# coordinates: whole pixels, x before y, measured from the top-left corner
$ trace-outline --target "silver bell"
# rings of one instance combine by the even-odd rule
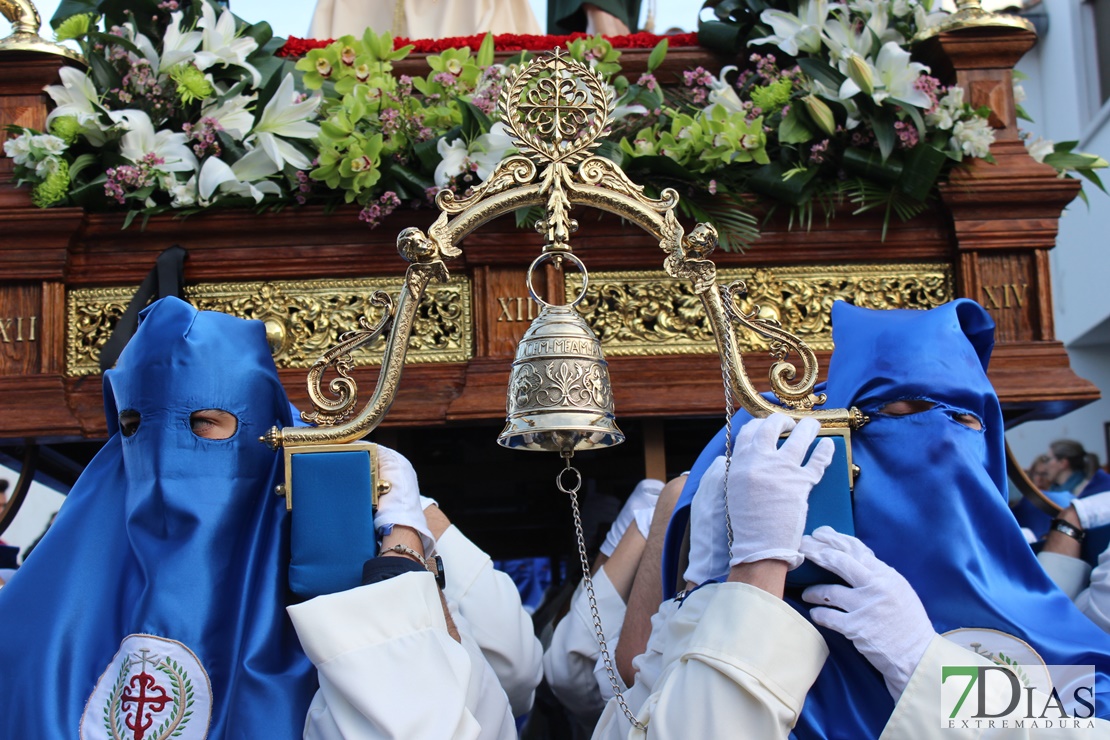
[[[521,339],[513,365],[507,392],[507,422],[497,441],[507,448],[566,453],[621,444],[625,438],[615,421],[608,365],[603,356],[599,340],[573,306],[585,295],[585,280],[580,297],[573,304],[558,306],[545,303],[532,290],[529,270],[529,288],[532,295],[544,307]],[[563,255],[569,258],[581,265],[573,255]]]

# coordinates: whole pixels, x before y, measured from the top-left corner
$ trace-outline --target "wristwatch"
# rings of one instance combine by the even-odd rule
[[[1086,536],[1086,530],[1059,518],[1051,520],[1050,531],[1055,531],[1065,535],[1073,539],[1078,543],[1082,543]]]

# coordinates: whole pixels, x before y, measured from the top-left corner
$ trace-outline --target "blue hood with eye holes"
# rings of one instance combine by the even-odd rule
[[[1097,716],[1110,718],[1110,640],[1051,582],[1035,558],[1007,505],[1003,426],[999,402],[986,374],[995,326],[986,311],[973,301],[961,299],[928,311],[862,309],[838,301],[832,311],[835,349],[827,377],[828,407],[860,406],[872,421],[852,436],[853,462],[861,467],[852,498],[856,535],[909,581],[922,601],[937,633],[968,627],[997,629],[1027,642],[1048,665],[1096,665]],[[820,629],[830,648],[829,658],[807,698],[793,736],[800,738],[878,738],[895,706],[879,673],[841,635]],[[664,558],[664,584],[671,592],[677,572],[677,547],[688,520],[688,507],[704,469],[725,450],[722,433],[701,454],[686,484],[670,526]],[[897,417],[877,413],[888,402],[918,398],[936,404],[926,412]],[[958,414],[972,414],[982,421],[983,430],[974,430],[956,420]],[[794,595],[787,600],[804,616],[810,608]],[[741,413],[732,423],[736,430],[748,417]]]
[[[208,738],[299,738],[316,685],[315,671],[303,653],[284,609],[287,600],[288,526],[283,499],[273,494],[281,458],[257,440],[272,425],[291,425],[290,408],[267,345],[262,324],[212,312],[200,312],[176,298],[165,298],[145,309],[137,332],[103,382],[111,438],[79,478],[53,525],[15,579],[0,591],[0,664],[12,680],[0,694],[0,737],[73,737],[81,733],[126,731],[150,722],[148,736],[175,726],[188,738],[208,724]],[[213,408],[229,411],[239,420],[236,434],[225,440],[202,439],[191,432],[190,413]],[[135,433],[125,438],[118,431],[118,412],[135,411],[141,420]]]

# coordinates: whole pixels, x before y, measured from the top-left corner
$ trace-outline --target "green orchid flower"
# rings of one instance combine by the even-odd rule
[[[639,130],[631,143],[626,137],[621,139],[620,146],[621,150],[626,154],[633,157],[646,156],[654,156],[659,153],[657,147],[659,140],[658,133],[654,127],[650,127]]]
[[[339,48],[337,44],[332,44],[321,49],[313,49],[295,64],[295,69],[304,72],[303,83],[308,90],[318,90],[323,86],[324,82],[330,79],[336,74],[336,70],[340,63],[339,58]]]
[[[471,54],[469,46],[458,49],[448,49],[438,55],[431,55],[426,59],[432,71],[428,78],[428,82],[433,82],[436,75],[444,73],[452,75],[469,88],[474,88],[482,71]]]

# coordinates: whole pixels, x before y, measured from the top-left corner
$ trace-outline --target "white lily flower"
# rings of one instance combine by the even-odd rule
[[[829,57],[839,65],[849,54],[853,53],[865,57],[869,55],[871,51],[873,40],[870,30],[865,26],[857,30],[849,15],[839,11],[823,25],[823,39],[829,50]]]
[[[203,205],[209,204],[217,190],[222,194],[250,197],[257,203],[261,201],[265,194],[281,194],[281,188],[277,183],[265,179],[279,171],[279,167],[260,149],[249,152],[230,166],[219,158],[212,157],[205,161],[199,174],[198,183],[199,203]]]
[[[304,170],[311,167],[311,161],[284,139],[289,138],[313,138],[319,133],[319,126],[309,121],[315,114],[321,99],[319,93],[300,102],[296,102],[298,96],[291,74],[287,74],[276,92],[264,109],[246,143],[256,142],[270,157],[280,169],[286,161],[298,169]]]
[[[473,166],[479,182],[484,181],[493,171],[497,165],[514,146],[512,139],[505,132],[505,126],[501,121],[492,126],[490,131],[475,138],[469,145],[460,137],[449,144],[442,137],[437,143],[437,151],[441,157],[441,162],[437,165],[434,175],[434,180],[438,187],[446,187],[450,180],[464,173]]]
[[[851,5],[852,9],[867,18],[865,26],[883,43],[892,41],[901,45],[905,43],[905,39],[896,29],[891,26],[891,19],[892,9],[890,0],[854,0]]]
[[[611,116],[613,122],[634,114],[640,115],[644,115],[648,113],[648,109],[644,105],[635,104],[633,105],[625,105],[615,107]]]
[[[162,68],[160,56],[156,48],[151,40],[143,34],[138,32],[129,22],[123,26],[128,33],[130,40],[142,53],[144,58],[150,64],[153,75],[158,75]],[[131,58],[135,57],[132,53]]]
[[[202,109],[201,116],[216,120],[223,129],[231,135],[240,140],[250,131],[254,123],[253,105],[257,98],[257,92],[250,95],[237,95],[216,106],[215,100]]]
[[[63,66],[57,71],[63,84],[47,86],[44,90],[57,105],[48,115],[46,121],[47,129],[54,119],[60,116],[74,116],[84,128],[83,133],[94,146],[102,145],[105,141],[106,127],[100,123],[100,114],[105,110],[99,101],[99,97],[91,78],[84,73],[72,67]]]
[[[949,15],[947,12],[928,12],[929,9],[921,5],[915,5],[914,12],[915,25],[919,33],[925,30],[936,26],[943,22]]]
[[[792,56],[798,56],[800,51],[815,55],[821,48],[821,31],[831,10],[841,7],[838,3],[830,4],[825,0],[803,0],[799,7],[799,15],[795,16],[784,11],[769,9],[763,11],[760,17],[763,22],[771,26],[774,35],[752,40],[750,44],[774,44],[783,51]]]
[[[172,198],[171,205],[176,208],[187,208],[196,205],[197,201],[197,177],[193,174],[186,183],[178,182],[170,187],[168,191]]]
[[[916,88],[915,83],[921,75],[931,70],[927,65],[910,61],[911,53],[893,42],[887,42],[882,47],[877,57],[875,65],[878,75],[876,96],[885,91],[885,97],[891,97],[926,110],[933,103],[927,95]],[[873,96],[877,102],[881,102],[881,98]]]
[[[165,172],[180,172],[196,170],[197,164],[196,158],[186,142],[186,134],[165,130],[155,131],[148,115],[141,110],[125,110],[111,113],[112,118],[123,126],[126,131],[120,142],[120,155],[137,165],[150,155],[162,160],[155,168]]]
[[[505,133],[505,125],[499,121],[493,125],[488,133],[478,136],[469,148],[471,158],[477,165],[477,173],[480,180],[484,181],[493,171],[508,151],[514,148],[513,140]]]
[[[255,88],[260,84],[261,76],[257,69],[246,61],[248,56],[258,48],[257,42],[250,37],[237,37],[234,17],[230,11],[225,9],[217,19],[212,4],[204,2],[202,18],[197,25],[202,29],[201,51],[196,52],[194,60],[197,67],[203,71],[215,65],[234,66],[242,67],[250,72]]]
[[[1033,142],[1026,141],[1026,147],[1029,154],[1034,160],[1040,163],[1044,162],[1045,157],[1055,151],[1055,146],[1053,141],[1039,137]]]
[[[441,188],[445,187],[451,179],[463,173],[467,166],[468,160],[468,150],[465,141],[460,137],[449,144],[442,137],[437,143],[437,152],[441,155],[441,160],[434,173],[434,180],[437,186]]]
[[[915,87],[915,83],[920,75],[929,71],[929,67],[923,64],[909,61],[912,55],[894,42],[887,42],[881,49],[874,64],[867,60],[856,57],[851,61],[865,63],[869,70],[873,86],[871,97],[878,104],[890,97],[923,109],[930,107],[931,101],[927,95]],[[861,91],[861,86],[850,76],[840,88],[839,95],[841,99],[850,98]]]
[[[743,105],[735,89],[727,80],[727,75],[737,69],[736,65],[728,65],[722,69],[718,77],[709,83],[709,89],[707,100],[708,104],[704,110],[707,114],[714,106],[721,105],[730,113],[743,112]]]
[[[161,69],[168,69],[182,63],[187,63],[193,60],[197,48],[203,40],[203,33],[193,30],[184,33],[181,28],[184,13],[176,12],[171,14],[171,23],[167,26],[162,45],[163,50],[160,59]]]

